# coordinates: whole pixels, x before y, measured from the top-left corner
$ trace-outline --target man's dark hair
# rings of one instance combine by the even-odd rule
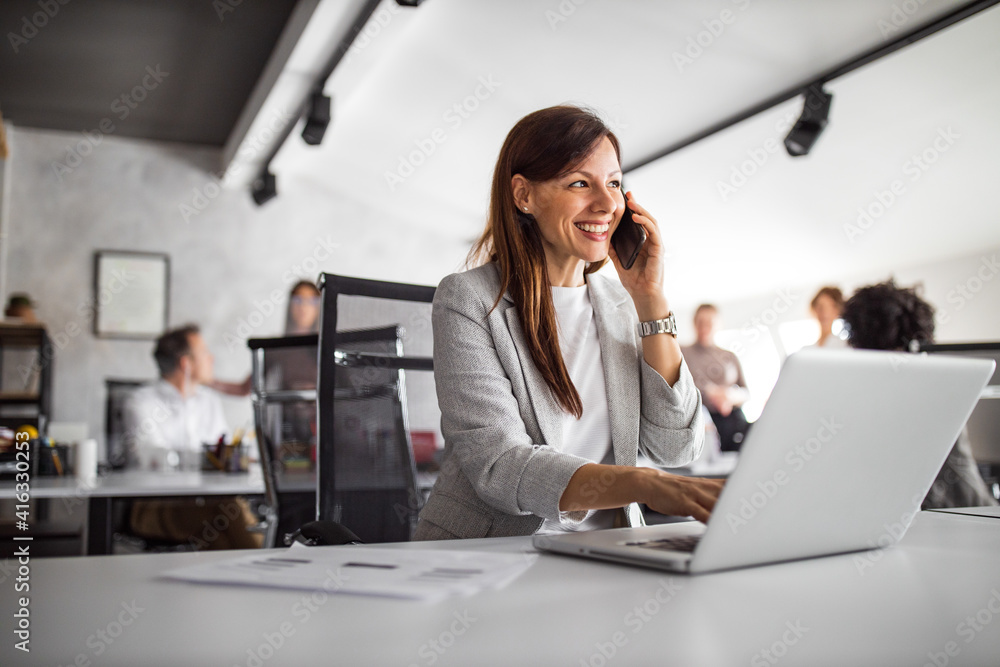
[[[153,355],[159,369],[161,378],[171,374],[179,367],[181,358],[191,353],[190,336],[201,333],[199,327],[193,324],[189,324],[166,332],[157,339]]]
[[[696,309],[695,314],[695,318],[704,311],[709,311],[713,313],[718,313],[718,308],[714,304],[708,303],[701,303]]]
[[[879,350],[908,350],[912,341],[932,342],[934,332],[934,308],[920,297],[915,287],[907,288],[897,287],[891,278],[886,282],[859,288],[844,306],[842,317],[849,335],[848,342],[853,348]]]

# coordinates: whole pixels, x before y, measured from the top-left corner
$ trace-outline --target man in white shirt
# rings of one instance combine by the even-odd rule
[[[125,407],[125,437],[132,461],[138,460],[146,468],[173,468],[180,462],[181,456],[198,461],[203,443],[215,443],[228,432],[218,394],[202,385],[212,380],[213,359],[197,326],[189,325],[165,333],[158,340],[153,354],[160,372],[160,380],[136,391]],[[245,500],[240,497],[214,497],[168,500],[135,501],[131,514],[131,528],[134,533],[146,539],[187,542],[199,548],[215,549],[260,547],[261,537],[246,530],[257,521]]]
[[[157,342],[154,354],[160,373],[160,380],[135,391],[125,408],[126,441],[129,448],[129,458],[145,468],[172,467],[177,465],[164,465],[164,450],[178,452],[183,456],[193,456],[196,462],[203,444],[213,444],[229,433],[218,394],[202,385],[212,381],[213,359],[197,327],[187,326],[165,333]]]

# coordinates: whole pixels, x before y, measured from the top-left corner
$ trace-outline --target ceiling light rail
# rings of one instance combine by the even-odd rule
[[[785,140],[786,149],[794,156],[806,154],[827,123],[831,96],[822,89],[824,84],[880,59],[1000,3],[1000,0],[975,0],[965,4],[922,27],[913,30],[893,40],[875,47],[853,58],[833,67],[808,81],[785,90],[743,111],[731,116],[634,163],[626,164],[623,170],[624,174],[636,170],[768,110],[797,96],[805,95],[803,114]],[[811,106],[815,108],[807,117]],[[803,153],[792,152],[805,149]],[[802,141],[808,141],[807,147]]]
[[[346,34],[339,44],[306,98],[302,102],[287,124],[278,135],[278,139],[263,165],[259,175],[251,185],[251,194],[255,203],[259,206],[272,199],[277,195],[275,174],[270,170],[270,164],[293,131],[300,117],[306,116],[306,122],[302,132],[303,140],[310,145],[317,145],[321,143],[332,117],[331,109],[332,101],[324,92],[327,81],[349,50],[379,5],[382,0],[368,0],[362,7]],[[395,0],[399,6],[418,7],[422,0]]]

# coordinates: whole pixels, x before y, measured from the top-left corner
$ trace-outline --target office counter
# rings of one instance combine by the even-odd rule
[[[210,472],[119,471],[87,480],[79,480],[73,477],[39,477],[32,479],[30,486],[31,499],[60,499],[70,507],[85,503],[87,508],[84,543],[85,553],[89,555],[111,554],[113,529],[112,520],[112,505],[116,500],[144,498],[176,498],[181,497],[247,495],[263,493],[264,485],[262,476],[258,467],[250,472],[236,473]],[[14,483],[6,481],[0,485],[0,499],[14,498]]]
[[[59,477],[37,477],[31,480],[30,493],[32,499],[62,500],[70,507],[84,503],[87,507],[87,520],[85,526],[84,548],[87,555],[105,555],[111,553],[113,532],[112,517],[112,505],[117,500],[149,498],[173,498],[209,496],[259,495],[264,493],[264,481],[259,465],[252,465],[249,472],[228,473],[212,471],[149,471],[133,470],[117,471],[88,480],[79,480],[71,476]],[[314,493],[316,486],[316,476],[314,472],[279,473],[277,481],[279,492]],[[417,476],[417,486],[423,492],[427,492],[434,484],[436,473],[420,472]],[[12,480],[0,481],[0,500],[15,498],[15,486]]]
[[[691,577],[547,554],[505,589],[433,604],[317,593],[190,584],[157,578],[166,570],[211,560],[232,558],[241,551],[35,560],[30,563],[31,654],[13,650],[14,576],[7,573],[0,599],[0,664],[47,665],[264,665],[592,665],[924,665],[996,665],[1000,656],[1000,522],[990,518],[928,512],[920,513],[902,543],[890,549]],[[529,538],[393,545],[397,548],[446,547],[514,552],[531,551]]]

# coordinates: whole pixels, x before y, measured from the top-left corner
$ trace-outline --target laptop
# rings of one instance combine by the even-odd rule
[[[880,548],[895,544],[905,533],[995,368],[992,360],[886,352],[805,350],[788,357],[764,410],[744,440],[739,463],[727,481],[707,525],[693,521],[663,525],[569,533],[535,535],[533,545],[540,550],[694,574]]]

